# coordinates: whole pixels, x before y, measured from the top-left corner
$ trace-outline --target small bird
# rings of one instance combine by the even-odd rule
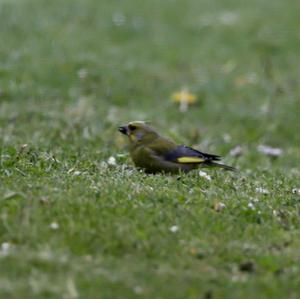
[[[145,122],[141,121],[134,121],[126,125],[121,126],[118,128],[120,132],[128,136],[129,142],[129,147],[130,155],[136,167],[144,169],[146,173],[155,173],[162,172],[176,174],[182,172],[186,173],[200,166],[208,167],[213,166],[232,171],[237,170],[233,167],[215,162],[221,160],[221,156],[201,152],[195,149],[183,145],[179,145],[168,139],[159,135],[156,131]]]

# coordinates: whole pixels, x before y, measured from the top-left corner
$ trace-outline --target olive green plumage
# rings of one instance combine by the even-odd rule
[[[220,156],[203,153],[192,148],[176,144],[172,141],[159,135],[155,130],[144,122],[139,121],[135,121],[118,128],[120,132],[128,136],[130,155],[135,165],[149,173],[154,173],[161,172],[172,173],[187,172],[200,166],[206,167],[210,166],[214,166],[226,169],[227,170],[236,170],[233,167],[217,163],[221,159]]]

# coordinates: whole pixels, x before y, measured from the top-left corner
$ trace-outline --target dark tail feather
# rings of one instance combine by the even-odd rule
[[[216,163],[211,161],[205,165],[210,166],[214,166],[222,168],[229,171],[237,171],[237,169],[231,166],[226,165],[218,163]]]

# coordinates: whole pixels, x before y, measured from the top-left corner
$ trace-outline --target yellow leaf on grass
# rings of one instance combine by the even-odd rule
[[[181,112],[186,112],[190,104],[191,105],[192,105],[196,103],[197,99],[196,95],[189,92],[187,89],[183,88],[181,91],[173,93],[171,97],[172,101],[179,104],[179,108]]]
[[[196,95],[193,94],[184,89],[179,92],[173,93],[171,97],[173,101],[178,103],[185,102],[188,104],[193,104],[195,103],[197,99]]]

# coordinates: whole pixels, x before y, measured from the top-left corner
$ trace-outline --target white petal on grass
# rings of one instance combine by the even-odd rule
[[[24,151],[28,146],[28,144],[22,144],[20,149],[22,150],[20,151]]]
[[[54,258],[53,252],[51,250],[47,249],[44,249],[38,253],[39,260],[40,259],[46,261],[52,261]]]
[[[68,278],[66,284],[66,288],[69,296],[68,297],[72,299],[75,299],[79,297],[77,289],[73,279],[72,278]]]
[[[112,17],[112,22],[113,20],[114,25],[119,26],[123,26],[126,20],[126,17],[120,12],[115,12]]]
[[[72,173],[74,170],[74,168],[70,168],[68,171],[68,174]]]
[[[73,168],[72,168],[68,170],[68,174],[71,174],[75,176],[79,176],[81,173],[81,171],[76,170]]]
[[[248,208],[252,210],[255,210],[255,207],[253,203],[251,202],[248,203]]]
[[[172,233],[176,233],[179,229],[179,227],[175,225],[171,226],[169,229]]]
[[[226,208],[226,205],[225,204],[221,202],[217,202],[216,204],[215,202],[214,209],[216,212],[220,212]]]
[[[115,166],[117,164],[116,161],[115,157],[111,156],[112,157],[109,157],[107,161],[108,165]]]
[[[134,293],[137,294],[142,294],[143,292],[143,288],[140,286],[135,286],[133,289]]]
[[[270,156],[276,157],[282,155],[283,151],[281,148],[276,148],[261,144],[257,148],[258,151]]]
[[[86,69],[83,68],[81,69],[77,72],[78,77],[81,79],[85,79],[86,78],[88,73]]]
[[[219,19],[220,23],[224,24],[225,25],[234,25],[238,20],[238,16],[235,12],[229,11],[225,11],[220,14]]]
[[[100,163],[100,167],[106,169],[108,167],[108,163],[104,161],[101,161]]]
[[[298,188],[293,188],[292,191],[293,195],[294,194],[300,195],[300,189]]]
[[[200,176],[204,178],[209,181],[211,181],[211,176],[209,176],[206,172],[202,171],[199,171],[199,176]]]
[[[258,80],[258,75],[255,73],[248,73],[246,76],[246,78],[248,82],[253,84],[257,82]]]
[[[58,230],[59,228],[59,224],[57,222],[53,222],[48,226],[53,230]]]
[[[230,150],[230,155],[234,157],[241,156],[243,153],[243,149],[242,147],[238,145],[239,146],[237,146]]]
[[[8,255],[11,249],[11,244],[8,242],[3,242],[1,245],[1,254],[6,255]]]
[[[226,133],[224,135],[223,133],[223,138],[226,143],[227,143],[231,142],[232,138],[230,134]]]
[[[262,114],[266,114],[269,113],[270,109],[270,104],[268,103],[263,103],[260,108],[260,110]]]
[[[258,187],[254,190],[258,193],[260,193],[266,195],[270,193],[268,190],[260,187]]]

